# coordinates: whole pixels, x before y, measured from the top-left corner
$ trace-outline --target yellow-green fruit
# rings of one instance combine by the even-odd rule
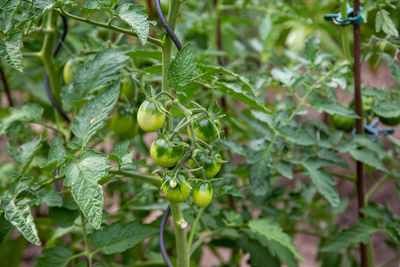
[[[175,166],[177,162],[181,159],[184,153],[185,147],[181,144],[183,140],[179,135],[175,135],[170,141],[171,132],[166,132],[159,135],[153,142],[150,149],[150,154],[155,163],[165,168],[169,168]]]
[[[211,183],[207,182],[197,181],[194,186],[193,189],[193,193],[192,195],[194,203],[200,207],[204,207],[208,205],[212,201],[213,193]]]
[[[217,154],[213,156],[208,156],[203,152],[197,149],[196,149],[193,154],[193,158],[197,161],[191,160],[189,162],[189,168],[194,169],[198,168],[196,162],[203,168],[206,178],[213,178],[220,170],[222,165],[221,161],[222,159],[220,154]],[[192,172],[193,175],[198,177],[202,177],[203,173],[201,170],[197,170]]]
[[[69,83],[72,82],[72,73],[76,70],[77,66],[77,62],[73,59],[69,59],[65,64],[63,70],[63,76],[65,83]]]
[[[190,194],[191,190],[190,186],[183,175],[179,174],[177,178],[175,179],[179,181],[177,183],[174,179],[173,181],[169,175],[167,175],[164,177],[162,190],[166,197],[166,198],[172,202],[182,202],[186,200]]]
[[[139,110],[137,116],[137,120],[140,127],[145,131],[150,132],[154,132],[160,130],[165,121],[165,117],[166,117],[165,113],[162,112],[157,109],[156,104],[154,101],[150,101],[146,100],[140,105]]]

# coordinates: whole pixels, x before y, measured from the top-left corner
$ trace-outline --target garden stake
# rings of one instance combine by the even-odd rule
[[[360,46],[360,24],[356,23],[354,26],[354,70],[355,110],[356,114],[359,116],[356,120],[356,134],[363,134],[363,117],[362,106],[361,85]],[[358,204],[358,215],[361,219],[365,216],[359,211],[364,207],[365,203],[365,184],[363,170],[363,163],[359,161],[356,162],[357,180]],[[361,242],[360,241],[361,264],[362,267],[368,267],[366,245]],[[355,17],[359,14],[360,10],[360,0],[354,0],[354,6],[353,17]]]
[[[11,94],[9,89],[8,84],[6,77],[2,68],[0,68],[0,73],[3,85],[7,98],[9,105],[9,107],[12,107],[13,105],[13,101],[11,97]]]

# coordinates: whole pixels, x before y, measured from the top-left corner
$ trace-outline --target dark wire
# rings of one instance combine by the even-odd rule
[[[70,119],[68,115],[62,108],[55,98],[51,89],[49,78],[47,72],[45,72],[45,76],[44,79],[46,92],[49,99],[51,103],[65,120],[70,123]],[[56,56],[61,48],[62,44],[64,41],[66,37],[68,30],[68,25],[66,17],[62,16],[61,16],[63,23],[63,32],[59,39],[58,40],[56,45],[53,51],[53,57],[57,57]]]
[[[178,50],[182,50],[182,46],[178,38],[170,26],[162,11],[160,0],[155,0],[155,4],[157,13],[163,25],[167,32],[170,36],[176,46]]]
[[[160,229],[159,240],[161,253],[165,262],[168,267],[173,267],[172,263],[171,262],[165,249],[164,238],[164,233],[166,225],[167,220],[170,213],[170,206],[168,206],[164,214],[160,225]],[[170,26],[165,17],[162,11],[160,0],[155,0],[155,4],[157,13],[161,21],[161,22],[169,35],[173,41],[178,50],[182,50],[182,46],[178,38]],[[159,130],[158,135],[162,132],[160,131]]]
[[[160,229],[159,237],[160,247],[161,253],[165,262],[168,267],[173,267],[173,266],[167,254],[164,243],[164,234],[166,223],[170,213],[170,206],[168,206],[164,214],[161,222]]]

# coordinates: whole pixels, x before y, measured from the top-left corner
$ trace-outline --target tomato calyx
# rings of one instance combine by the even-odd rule
[[[192,188],[189,183],[186,176],[180,173],[173,175],[171,173],[167,172],[164,175],[163,182],[161,188],[167,199],[171,201],[172,202],[182,202],[186,200],[190,194]]]

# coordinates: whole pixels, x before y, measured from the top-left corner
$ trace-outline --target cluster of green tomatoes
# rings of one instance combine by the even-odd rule
[[[221,127],[219,120],[213,116],[198,104],[196,109],[191,110],[187,109],[171,96],[170,103],[175,104],[187,115],[173,131],[164,130],[161,134],[161,129],[165,124],[168,112],[160,101],[153,97],[138,99],[142,102],[137,112],[133,111],[128,106],[121,105],[114,114],[108,126],[120,140],[129,140],[135,137],[138,132],[138,125],[145,132],[155,132],[159,131],[159,135],[151,145],[150,153],[154,162],[163,168],[163,178],[162,189],[167,199],[173,202],[183,202],[189,197],[191,190],[194,203],[201,207],[207,206],[212,201],[213,191],[211,183],[221,168],[223,161],[220,154],[213,151],[212,147],[219,135]],[[126,102],[137,97],[137,93],[130,78],[126,77],[121,79],[120,100]],[[70,83],[72,79],[72,73],[76,70],[78,62],[72,58],[64,65],[63,74],[66,83]],[[179,134],[179,129],[186,129],[192,145],[188,145]],[[193,176],[190,180],[195,181],[192,188],[188,175],[189,171]]]
[[[164,169],[162,190],[168,200],[172,202],[183,202],[189,197],[191,190],[194,203],[202,208],[206,206],[212,201],[213,191],[211,183],[212,179],[219,171],[223,162],[220,153],[213,153],[211,144],[219,136],[220,124],[218,119],[214,119],[209,117],[207,112],[197,114],[193,116],[191,112],[180,105],[189,116],[180,122],[174,131],[163,130],[153,142],[150,149],[150,154],[154,162]],[[147,132],[155,132],[160,131],[166,120],[166,113],[161,103],[153,99],[146,99],[140,106],[137,115],[137,122],[141,129]],[[191,141],[192,145],[188,145],[179,134],[179,129],[184,129],[186,125],[188,136]],[[194,184],[192,188],[187,173],[192,173]],[[186,163],[188,168],[182,169]]]

